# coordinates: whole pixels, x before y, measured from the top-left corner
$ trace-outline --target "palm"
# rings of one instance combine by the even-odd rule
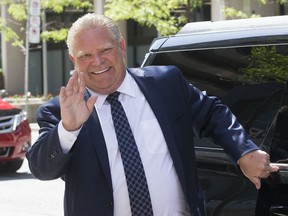
[[[60,93],[60,98],[61,116],[63,125],[65,129],[70,131],[75,130],[80,128],[83,123],[87,120],[93,109],[94,104],[96,100],[96,97],[91,97],[85,102],[84,96],[85,88],[84,77],[80,73],[80,80],[78,83],[78,73],[74,72],[68,83],[66,87],[62,87]]]

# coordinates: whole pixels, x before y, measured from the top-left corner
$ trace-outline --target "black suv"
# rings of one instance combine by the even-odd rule
[[[187,24],[174,36],[155,38],[141,66],[156,65],[175,65],[179,67],[188,81],[209,94],[218,96],[224,104],[228,105],[254,141],[262,149],[269,153],[272,161],[282,166],[279,172],[262,181],[262,188],[258,191],[250,181],[244,177],[240,170],[233,165],[223,150],[209,139],[201,139],[195,138],[196,151],[200,182],[206,194],[207,211],[208,215],[234,216],[267,215],[288,215],[288,169],[286,165],[288,161],[288,90],[286,84],[288,77],[288,16],[277,16],[251,19],[233,20],[213,22],[199,22]]]

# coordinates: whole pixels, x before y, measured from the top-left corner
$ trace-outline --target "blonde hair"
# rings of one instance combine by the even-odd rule
[[[116,23],[110,18],[106,16],[93,13],[88,13],[81,17],[73,23],[68,33],[67,40],[67,45],[69,53],[69,54],[73,56],[73,53],[75,45],[75,36],[79,33],[83,31],[90,30],[101,26],[107,28],[107,30],[111,32],[111,36],[115,41],[120,42],[122,36],[120,31]]]

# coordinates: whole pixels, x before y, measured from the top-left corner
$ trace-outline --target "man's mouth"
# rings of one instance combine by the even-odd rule
[[[108,68],[98,71],[91,72],[94,74],[100,74],[108,71],[108,69],[109,71],[111,67],[108,67]]]

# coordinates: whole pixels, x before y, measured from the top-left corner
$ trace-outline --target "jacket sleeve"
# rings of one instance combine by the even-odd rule
[[[182,85],[187,98],[187,102],[191,113],[191,117],[193,122],[193,126],[194,132],[197,136],[202,137],[209,137],[213,139],[214,143],[219,145],[223,147],[224,151],[232,158],[234,163],[238,161],[240,157],[249,152],[259,149],[257,145],[251,140],[246,132],[235,116],[228,107],[221,102],[217,97],[213,96],[209,96],[205,91],[201,91],[195,87],[191,84],[188,83],[183,79]]]
[[[206,137],[211,138],[215,144],[222,146],[224,150],[232,159],[235,164],[238,161],[240,157],[249,152],[259,149],[257,145],[249,138],[247,133],[227,106],[222,103],[217,97],[208,95],[205,91],[200,90],[191,84],[187,82],[182,73],[176,66],[149,66],[144,70],[148,76],[152,75],[157,83],[158,90],[161,92],[160,95],[166,95],[165,99],[167,102],[167,107],[174,107],[174,112],[181,110],[187,118],[185,125],[186,128],[193,128],[190,133],[194,133],[197,137]]]
[[[26,154],[26,157],[28,161],[30,170],[35,177],[42,180],[49,180],[58,178],[64,175],[69,164],[69,159],[71,158],[71,154],[64,154],[60,145],[58,133],[58,124],[60,120],[60,108],[58,96],[42,105],[38,109],[36,115],[36,120],[40,127],[39,136],[35,142]]]

